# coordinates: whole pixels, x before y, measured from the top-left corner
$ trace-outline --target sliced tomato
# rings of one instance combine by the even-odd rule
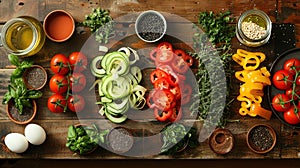
[[[157,120],[163,122],[169,120],[170,117],[172,116],[173,110],[170,110],[172,109],[166,111],[164,110],[160,110],[156,108],[154,110],[154,115]]]

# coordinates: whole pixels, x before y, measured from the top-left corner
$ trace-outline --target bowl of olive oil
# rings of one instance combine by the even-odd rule
[[[44,44],[45,40],[45,34],[44,34],[42,26],[40,22],[34,18],[30,16],[19,16],[21,17],[14,18],[5,23],[5,24],[2,29],[1,34],[1,42],[8,52],[22,57],[31,56],[35,54],[40,51]]]

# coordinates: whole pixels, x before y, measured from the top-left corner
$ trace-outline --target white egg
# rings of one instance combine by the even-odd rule
[[[5,145],[7,146],[10,151],[17,153],[21,153],[25,152],[28,148],[29,145],[27,140],[26,140],[25,136],[19,133],[10,133],[6,135],[4,141]]]
[[[44,129],[39,125],[35,124],[28,124],[25,128],[25,129],[24,133],[26,138],[31,144],[35,145],[39,145],[43,143],[46,139],[46,133]]]

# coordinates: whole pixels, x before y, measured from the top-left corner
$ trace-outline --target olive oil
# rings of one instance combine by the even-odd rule
[[[26,24],[22,22],[16,22],[15,24],[11,25],[11,26],[8,30],[6,36],[6,42],[11,49],[16,50],[24,50],[28,48],[32,42],[33,40],[33,32],[31,28]]]
[[[5,23],[1,32],[1,41],[3,45],[8,51],[10,53],[23,57],[31,56],[35,54],[41,50],[44,44],[46,35],[45,37],[41,23],[36,19],[30,16],[19,16],[21,17],[14,18]]]

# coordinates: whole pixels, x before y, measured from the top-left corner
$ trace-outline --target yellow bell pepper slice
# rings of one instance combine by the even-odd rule
[[[251,113],[259,115],[259,116],[268,120],[270,120],[271,116],[272,116],[272,112],[269,110],[262,108],[260,104],[254,103],[256,104],[252,104],[250,110],[248,114]]]
[[[254,55],[251,54],[247,56],[243,62],[242,65],[245,71],[246,70],[255,70],[259,67],[260,63],[260,61],[258,57]]]

